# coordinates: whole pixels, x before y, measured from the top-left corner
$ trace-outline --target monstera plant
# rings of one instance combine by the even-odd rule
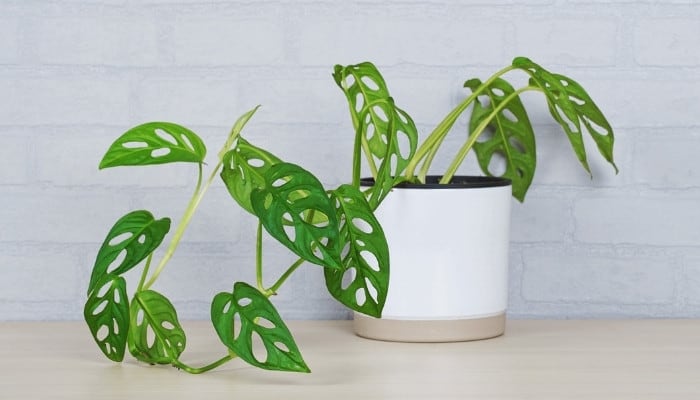
[[[613,158],[613,130],[605,117],[581,85],[569,77],[551,72],[526,58],[519,57],[486,80],[470,79],[463,84],[470,92],[434,129],[419,146],[417,128],[410,115],[396,105],[380,72],[370,63],[335,67],[333,78],[346,97],[354,130],[353,186],[367,186],[368,202],[384,229],[392,257],[391,287],[381,318],[369,318],[357,313],[355,317],[355,331],[361,336],[384,340],[419,342],[439,342],[484,339],[501,335],[505,329],[508,288],[508,255],[511,196],[522,202],[533,180],[537,160],[535,133],[521,97],[525,92],[538,92],[544,95],[551,116],[563,129],[581,165],[590,174],[583,134],[589,134],[603,158],[617,170]],[[441,175],[428,175],[431,166],[459,118],[469,111],[464,143],[448,151],[455,156]],[[464,176],[455,174],[472,149],[484,176]],[[518,71],[530,77],[526,85],[516,88],[504,78],[506,74]],[[362,179],[361,168],[369,167],[371,178]]]
[[[278,157],[250,143],[241,136],[242,129],[256,111],[257,107],[240,117],[234,125],[208,177],[203,181],[206,148],[200,137],[185,127],[170,122],[150,122],[132,128],[117,139],[106,152],[99,166],[104,168],[186,162],[196,165],[198,179],[191,199],[171,238],[163,256],[157,264],[152,264],[154,252],[163,242],[171,227],[171,218],[157,218],[147,210],[131,211],[119,219],[109,231],[97,255],[88,286],[84,317],[100,350],[112,361],[122,361],[127,348],[136,359],[151,364],[169,364],[191,373],[205,372],[236,358],[263,369],[304,372],[309,370],[291,333],[270,300],[294,271],[306,262],[324,267],[329,293],[352,310],[380,317],[387,291],[389,268],[388,248],[383,232],[362,192],[356,187],[346,184],[328,191],[312,173],[297,165],[285,162]],[[196,367],[185,364],[180,358],[186,347],[186,336],[173,305],[167,297],[154,289],[154,285],[176,250],[203,197],[217,176],[221,177],[233,199],[258,220],[255,263],[256,283],[235,282],[231,291],[214,294],[211,306],[211,322],[225,348],[223,357],[207,365]],[[262,238],[264,230],[299,257],[270,287],[263,286]],[[143,263],[140,280],[134,291],[129,291],[123,275]],[[262,341],[264,349],[253,350],[254,336]]]
[[[535,134],[520,95],[526,92],[539,92],[543,94],[552,117],[564,130],[576,156],[585,170],[590,174],[583,138],[583,133],[588,133],[596,144],[599,152],[617,171],[613,158],[614,133],[608,121],[581,85],[569,77],[551,72],[525,57],[516,57],[513,62],[484,81],[475,78],[467,80],[463,85],[472,92],[441,121],[419,146],[417,128],[410,116],[395,104],[384,79],[376,67],[370,62],[346,66],[336,65],[333,75],[336,83],[346,96],[354,129],[356,133],[353,175],[354,185],[359,185],[362,153],[376,184],[369,202],[375,207],[388,194],[388,189],[403,182],[424,183],[430,167],[444,140],[462,114],[471,108],[466,140],[456,153],[448,168],[440,177],[439,184],[449,184],[468,153],[473,150],[483,173],[489,176],[497,175],[512,181],[512,195],[522,203],[534,177],[536,162]],[[529,76],[528,84],[517,89],[502,77],[512,71],[521,71]],[[492,170],[498,158],[505,164],[505,172],[495,174]]]

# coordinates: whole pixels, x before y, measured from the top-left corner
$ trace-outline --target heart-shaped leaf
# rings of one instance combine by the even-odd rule
[[[289,330],[270,301],[255,288],[243,282],[236,282],[232,293],[223,292],[216,295],[213,300],[211,310],[211,318],[215,329],[222,343],[243,360],[251,365],[265,369],[300,372],[310,372]],[[253,338],[256,334],[264,345],[265,356],[256,355],[253,346]]]
[[[348,101],[351,115],[356,132],[360,137],[368,159],[371,165],[387,163],[388,167],[385,175],[392,179],[401,175],[416,151],[418,136],[416,125],[409,115],[394,104],[382,75],[372,63],[366,62],[361,64],[345,66],[336,65],[333,74],[335,81],[344,93]],[[375,180],[381,185],[379,181],[383,177],[375,176]]]
[[[100,169],[119,166],[150,165],[177,162],[186,162],[203,163],[206,153],[206,147],[198,135],[186,128],[176,124],[167,122],[150,122],[135,127],[129,130],[117,139],[109,148],[99,165]]]
[[[536,152],[534,131],[528,116],[519,96],[512,97],[504,106],[503,101],[515,92],[514,88],[506,81],[499,78],[492,82],[485,90],[483,95],[475,102],[469,125],[469,132],[472,132],[491,115],[496,108],[503,106],[501,110],[492,117],[488,126],[493,132],[492,136],[486,140],[474,143],[474,148],[481,171],[490,176],[495,176],[489,168],[494,160],[494,156],[501,156],[505,164],[505,172],[499,175],[511,180],[513,196],[522,202],[534,176],[536,164]],[[478,79],[471,79],[464,86],[476,91],[483,83]],[[486,100],[483,105],[480,100]]]
[[[327,289],[331,295],[343,304],[356,311],[380,318],[385,303],[389,284],[389,248],[383,231],[363,193],[352,185],[342,185],[331,192],[331,198],[335,203],[336,211],[340,226],[340,242],[343,249],[342,254],[343,270],[324,269]],[[345,278],[350,282],[344,282]]]
[[[119,219],[110,230],[99,251],[94,265],[88,289],[88,295],[94,290],[97,283],[107,273],[118,275],[125,273],[139,263],[158,247],[169,230],[171,221],[168,217],[156,221],[152,214],[145,210],[139,210],[128,213]]]
[[[168,364],[177,359],[184,350],[186,343],[185,333],[178,320],[176,310],[170,301],[162,295],[152,290],[144,290],[136,293],[131,303],[130,312],[129,349],[132,355],[139,360],[152,364]]]
[[[117,362],[123,361],[129,328],[129,304],[126,289],[126,282],[124,278],[111,274],[103,276],[97,283],[95,288],[86,301],[84,309],[84,317],[92,335],[101,351],[111,360]]]
[[[270,167],[264,174],[265,188],[252,190],[251,201],[254,213],[261,221],[266,230],[281,243],[302,258],[312,263],[332,268],[341,268],[338,245],[338,226],[334,208],[322,185],[314,175],[295,164],[279,163]],[[322,214],[326,218],[318,218],[323,222],[315,224],[308,221],[311,215]],[[292,226],[286,221],[293,221]]]
[[[613,159],[614,133],[608,121],[583,88],[575,81],[562,75],[552,73],[526,58],[519,57],[514,59],[512,65],[524,71],[530,75],[530,84],[541,88],[547,100],[550,113],[554,120],[564,129],[577,157],[587,172],[590,174],[590,168],[588,164],[582,134],[582,125],[584,126],[595,142],[601,155],[618,171]]]
[[[221,177],[231,195],[241,207],[252,214],[254,214],[250,196],[254,189],[261,189],[265,187],[265,180],[264,176],[267,170],[272,166],[282,162],[279,158],[268,152],[251,144],[240,136],[236,146],[224,155]]]

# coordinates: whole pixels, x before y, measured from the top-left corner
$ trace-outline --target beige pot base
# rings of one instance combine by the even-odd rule
[[[355,333],[359,336],[371,339],[400,342],[453,342],[478,340],[492,338],[502,335],[505,330],[505,313],[483,318],[442,320],[406,320],[380,319],[366,316],[355,312],[354,323]]]

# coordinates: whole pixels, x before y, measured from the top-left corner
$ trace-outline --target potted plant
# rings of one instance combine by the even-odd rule
[[[463,85],[472,92],[444,118],[419,146],[416,126],[408,114],[394,103],[383,77],[372,63],[335,67],[333,75],[336,83],[346,96],[355,133],[353,171],[353,186],[368,185],[368,200],[385,230],[393,263],[389,292],[381,319],[356,313],[355,328],[359,335],[377,339],[407,341],[449,341],[479,339],[497,336],[504,332],[507,300],[508,241],[511,194],[522,203],[534,176],[536,163],[535,134],[520,96],[523,92],[534,91],[543,93],[552,117],[564,130],[581,165],[590,174],[583,138],[584,130],[591,136],[603,158],[617,170],[613,160],[613,131],[607,120],[583,88],[571,78],[550,72],[527,58],[519,57],[486,80],[470,79]],[[428,171],[445,138],[459,117],[471,108],[466,140],[442,175],[429,175]],[[455,176],[466,156],[472,149],[485,176]],[[528,85],[516,89],[502,77],[512,71],[521,71],[529,76]],[[371,173],[372,179],[361,180],[362,153]],[[490,167],[498,158],[505,164],[505,170],[497,175]]]
[[[116,362],[122,361],[127,348],[136,359],[151,364],[168,364],[191,373],[202,373],[236,358],[263,369],[303,372],[310,372],[289,330],[269,299],[299,266],[307,262],[327,268],[327,287],[334,297],[354,310],[379,317],[387,292],[389,265],[386,239],[363,193],[356,187],[345,185],[327,191],[314,175],[297,165],[284,162],[278,157],[250,143],[241,136],[242,129],[256,111],[257,107],[238,118],[217,157],[217,161],[206,180],[202,179],[206,148],[200,137],[185,127],[170,122],[151,122],[134,127],[118,138],[106,152],[99,167],[138,166],[183,162],[197,165],[198,177],[193,194],[161,260],[152,266],[154,250],[162,244],[171,227],[171,218],[157,218],[147,210],[131,211],[120,218],[109,231],[97,255],[88,286],[84,314],[88,327],[98,346],[105,356]],[[221,177],[234,200],[258,220],[255,267],[257,280],[253,285],[243,282],[233,283],[231,291],[214,294],[211,306],[211,318],[215,331],[225,347],[222,357],[204,366],[194,367],[182,362],[181,355],[186,347],[186,335],[179,321],[175,308],[165,295],[154,290],[153,286],[175,252],[186,228],[206,192],[217,176]],[[262,236],[264,230],[299,257],[270,287],[263,286]],[[143,263],[140,281],[130,293],[123,275]],[[347,270],[356,271],[351,282],[343,281]],[[262,341],[264,348],[253,349],[254,336]],[[374,261],[370,269],[366,259]]]

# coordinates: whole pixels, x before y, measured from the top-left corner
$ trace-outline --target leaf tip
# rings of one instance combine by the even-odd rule
[[[103,158],[100,162],[98,166],[98,170],[102,170],[106,168],[108,168],[112,165],[109,165],[109,163],[106,158]]]
[[[477,78],[473,78],[464,82],[463,87],[471,89],[473,91],[477,88],[482,84],[481,80]]]
[[[337,85],[342,88],[341,82],[342,80],[342,72],[344,68],[341,64],[336,64],[333,71],[332,76]]]
[[[620,174],[618,173],[620,172],[618,167],[615,162],[611,160],[610,163],[613,167],[616,175]]]
[[[518,67],[527,64],[532,64],[532,62],[529,58],[522,56],[517,56],[513,59],[512,64],[513,66]]]

